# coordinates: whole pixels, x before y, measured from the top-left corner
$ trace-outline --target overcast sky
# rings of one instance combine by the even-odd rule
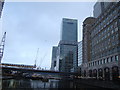
[[[59,3],[51,2],[45,2],[47,3],[39,2],[34,2],[36,3],[30,2],[16,2],[18,3],[12,2],[6,2],[4,5],[4,7],[1,20],[2,20],[2,32],[6,31],[7,33],[5,49],[4,53],[4,57],[2,61],[2,63],[6,63],[23,64],[33,65],[35,62],[36,55],[37,51],[37,48],[39,48],[39,51],[37,61],[37,65],[43,68],[45,68],[49,69],[51,65],[52,47],[58,45],[58,43],[60,39],[60,30],[62,18],[73,18],[78,19],[78,41],[81,41],[82,39],[82,24],[83,20],[87,17],[92,16],[93,8],[93,4],[94,6],[95,2],[78,2],[74,3],[66,2],[68,3],[62,2],[57,2]]]

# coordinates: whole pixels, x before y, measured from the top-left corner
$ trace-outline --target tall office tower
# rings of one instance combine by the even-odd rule
[[[71,19],[63,18],[62,23],[61,35],[61,39],[58,46],[58,54],[59,52],[58,57],[58,62],[57,66],[59,71],[67,72],[71,72],[71,70],[72,68],[74,72],[77,68],[77,20],[75,19]]]
[[[60,36],[61,40],[62,41],[66,41],[70,42],[71,41],[73,42],[77,42],[77,20],[73,19],[71,19],[63,18],[62,23],[61,38]]]
[[[53,70],[54,72],[56,65],[57,55],[57,51],[58,47],[54,46],[53,45],[52,52],[52,59],[51,66],[51,70]]]
[[[1,17],[2,11],[4,3],[4,0],[0,0],[0,19]]]
[[[79,67],[82,63],[82,41],[78,42],[78,65]]]
[[[97,78],[103,78],[107,80],[112,79],[110,80],[115,80],[120,74],[120,17],[120,1],[118,2],[99,2],[100,4],[103,3],[106,8],[104,8],[103,12],[99,14],[95,21],[92,25],[92,28],[90,30],[90,36],[86,41],[82,43],[88,43],[90,37],[90,41],[89,47],[91,48],[89,53],[89,50],[85,50],[84,53],[87,51],[90,55],[90,60],[88,60],[84,58],[84,61],[87,60],[87,67],[86,74],[90,76],[90,77],[93,76]],[[85,34],[82,36],[86,37],[86,34],[82,33]],[[94,10],[97,14],[98,12]],[[83,27],[84,29],[84,24]],[[105,5],[106,3],[106,7]]]

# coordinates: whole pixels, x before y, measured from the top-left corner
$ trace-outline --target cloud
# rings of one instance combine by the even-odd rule
[[[77,18],[79,21],[79,26],[80,30],[78,31],[81,31],[82,21],[89,15],[91,11],[90,8],[92,9],[92,6],[94,3],[49,3],[26,3],[18,2],[20,3],[10,2],[6,3],[5,3],[4,7],[2,20],[3,22],[3,31],[7,31],[7,35],[6,42],[4,57],[2,62],[10,63],[8,62],[15,63],[34,64],[34,61],[36,56],[37,48],[39,48],[39,52],[37,64],[39,65],[41,63],[41,59],[43,59],[43,61],[41,65],[41,67],[50,67],[51,62],[51,58],[52,46],[57,45],[60,39],[60,34],[61,22],[63,17],[73,18]],[[80,39],[80,41],[82,37],[78,36]]]

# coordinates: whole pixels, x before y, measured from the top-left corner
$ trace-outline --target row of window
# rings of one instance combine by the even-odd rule
[[[94,55],[92,55],[92,60],[94,60],[107,56],[115,53],[118,52],[118,51],[119,47],[118,49],[119,46],[114,47],[116,48],[112,48],[103,52],[98,53]]]
[[[105,19],[103,18],[109,15],[110,15],[113,10],[110,9],[112,9],[116,6],[117,2],[113,2],[105,9],[104,13],[101,13],[103,14],[99,16],[97,24],[98,23],[102,20],[100,19]]]
[[[87,65],[90,67],[95,66],[97,65],[100,65],[108,63],[115,61],[118,61],[118,55],[117,55],[110,57],[96,61],[93,61]]]
[[[95,37],[93,39],[92,44],[93,46],[97,44],[102,41],[108,37],[109,37],[114,34],[114,33],[118,31],[117,21],[115,22],[111,25],[106,28],[102,31]],[[114,28],[113,26],[114,24]]]
[[[94,55],[100,52],[102,52],[106,50],[110,49],[115,46],[118,45],[119,42],[118,37],[118,33],[112,36],[108,39],[104,40],[104,42],[100,43],[97,45],[91,48],[93,49],[90,51],[92,51],[92,55]]]
[[[113,10],[111,11],[110,10],[106,10],[110,12],[105,12],[97,20],[96,22],[95,25],[97,25],[97,26],[95,26],[95,29],[93,30],[93,32],[92,32],[92,36],[97,34],[97,33],[100,32],[103,28],[105,28],[107,24],[107,25],[111,23],[117,16],[118,15],[118,8],[116,8],[114,11]],[[99,24],[98,26],[97,24]],[[106,15],[105,14],[106,14]],[[105,15],[105,16],[104,16]]]

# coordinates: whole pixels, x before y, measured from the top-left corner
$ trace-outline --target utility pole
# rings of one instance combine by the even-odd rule
[[[0,44],[0,64],[3,56],[5,43],[6,33],[6,32],[5,32],[2,38],[2,40]]]

